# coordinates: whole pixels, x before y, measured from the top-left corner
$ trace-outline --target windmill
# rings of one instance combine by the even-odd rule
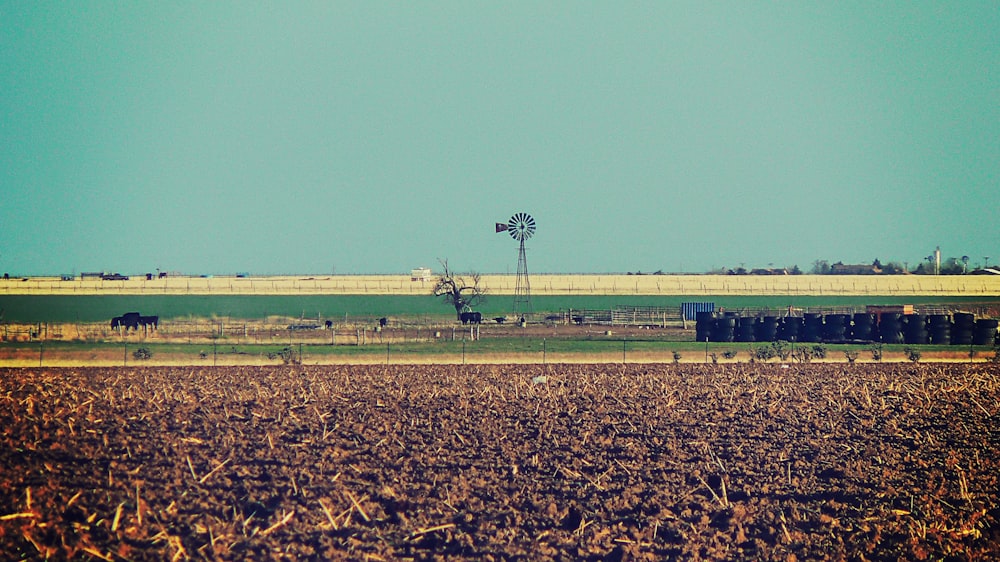
[[[514,314],[531,313],[530,288],[526,263],[525,240],[531,237],[536,229],[535,220],[526,213],[520,212],[514,214],[507,223],[496,223],[496,233],[507,231],[513,239],[519,241],[519,248],[517,272],[513,310]]]

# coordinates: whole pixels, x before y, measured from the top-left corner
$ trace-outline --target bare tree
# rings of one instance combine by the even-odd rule
[[[473,272],[464,276],[455,274],[449,267],[447,260],[439,260],[444,271],[438,278],[433,289],[434,296],[442,297],[446,302],[454,307],[456,311],[456,317],[460,319],[462,311],[468,307],[469,309],[485,301],[486,292],[484,288],[480,287],[481,274]]]

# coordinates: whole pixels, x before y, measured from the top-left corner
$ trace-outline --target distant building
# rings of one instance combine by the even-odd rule
[[[411,281],[421,281],[421,282],[430,280],[432,277],[432,271],[428,268],[422,267],[412,269],[411,274]]]
[[[872,264],[844,264],[840,262],[830,265],[830,274],[839,275],[872,275],[881,274],[882,270]]]

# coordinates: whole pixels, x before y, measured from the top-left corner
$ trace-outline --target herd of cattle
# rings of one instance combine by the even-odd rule
[[[137,312],[130,312],[123,315],[112,318],[110,324],[112,330],[122,331],[123,330],[127,333],[128,330],[138,331],[140,325],[144,332],[157,329],[159,320],[158,316],[144,316]]]
[[[459,318],[462,324],[481,324],[483,319],[481,312],[469,311],[461,312]],[[502,316],[493,318],[493,321],[498,324],[504,324],[507,318]],[[522,317],[518,322],[524,323],[524,318]]]

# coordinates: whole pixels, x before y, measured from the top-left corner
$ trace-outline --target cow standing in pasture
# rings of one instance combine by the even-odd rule
[[[467,311],[469,312],[462,312],[460,315],[460,319],[463,325],[468,324],[480,324],[482,320],[482,316],[480,312]]]
[[[147,334],[147,330],[154,331],[158,328],[158,316],[154,315],[155,316],[140,316],[139,321],[143,328],[144,334]]]
[[[123,315],[120,322],[122,327],[123,325],[127,332],[130,328],[134,331],[138,331],[139,328],[141,315],[137,312],[130,312]]]
[[[127,333],[129,329],[136,330],[137,332],[140,323],[138,313],[128,313],[125,315],[115,317],[111,319],[110,326],[113,330],[122,331],[123,329]],[[131,316],[132,314],[136,314],[136,316]]]

